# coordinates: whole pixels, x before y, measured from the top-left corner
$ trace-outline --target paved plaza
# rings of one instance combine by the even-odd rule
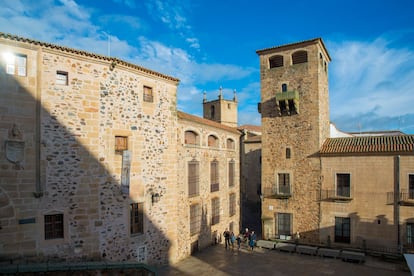
[[[323,258],[316,256],[304,255],[300,255],[296,253],[288,253],[265,249],[257,248],[252,252],[243,247],[240,251],[234,250],[226,250],[223,245],[218,245],[207,248],[193,255],[173,266],[159,268],[156,275],[194,275],[198,276],[207,275],[211,276],[230,275],[334,275],[362,275],[366,276],[371,275],[379,276],[386,275],[391,275],[395,276],[402,275],[408,276],[411,275],[404,264],[398,263],[387,262],[368,256],[363,264],[346,262],[339,259],[327,258]]]

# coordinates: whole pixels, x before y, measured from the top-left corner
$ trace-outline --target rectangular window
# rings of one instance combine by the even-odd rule
[[[291,235],[292,229],[292,214],[290,213],[277,213],[277,217],[276,218],[277,222],[277,226],[276,233],[279,235]]]
[[[339,197],[350,197],[350,174],[344,173],[339,173],[337,174],[336,175],[336,195]]]
[[[214,225],[219,223],[220,221],[220,203],[219,198],[213,198],[211,202],[212,206],[212,220],[211,225]]]
[[[350,218],[346,217],[335,217],[335,242],[342,243],[350,243]]]
[[[115,136],[115,153],[118,154],[122,154],[124,150],[128,150],[128,137],[124,136]]]
[[[63,214],[55,214],[51,215],[45,215],[44,218],[44,226],[45,240],[57,239],[61,239],[64,238],[64,227]]]
[[[408,194],[408,198],[410,199],[414,199],[414,174],[410,174],[409,177],[409,181]]]
[[[211,188],[211,192],[219,191],[219,165],[218,161],[215,160],[210,163],[210,178]]]
[[[200,233],[201,227],[201,211],[200,204],[194,204],[190,206],[190,234],[193,235]]]
[[[283,195],[289,195],[291,194],[290,187],[290,175],[287,173],[279,173],[278,176],[278,194]]]
[[[235,163],[234,161],[230,161],[229,163],[228,174],[228,179],[229,187],[234,187],[235,181],[234,182],[235,170]]]
[[[407,244],[412,245],[413,247],[414,243],[414,223],[407,223],[407,228],[406,226],[407,234]]]
[[[236,213],[236,195],[237,194],[233,193],[229,195],[229,216],[234,216]]]
[[[56,84],[61,85],[68,85],[68,72],[62,71],[57,71],[56,74]]]
[[[188,190],[189,196],[194,196],[199,195],[199,162],[194,160],[188,163]]]
[[[140,234],[144,232],[143,229],[143,221],[144,217],[143,213],[144,203],[131,203],[130,206],[130,233],[133,234]]]
[[[6,73],[8,74],[22,76],[26,76],[26,72],[27,56],[25,55],[8,53],[3,55],[4,58],[6,63]]]
[[[143,89],[143,98],[144,102],[153,102],[153,91],[152,87],[146,86],[144,86]]]

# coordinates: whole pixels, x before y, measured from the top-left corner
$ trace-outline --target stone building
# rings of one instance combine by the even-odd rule
[[[213,241],[213,233],[227,227],[238,229],[239,209],[239,169],[238,129],[199,118],[177,111],[176,103],[178,79],[117,59],[6,34],[0,33],[0,257],[2,261],[25,259],[29,261],[89,260],[132,261],[151,264],[173,263],[189,255],[192,248],[202,248]],[[195,183],[188,171],[194,158],[199,164],[199,177]],[[197,134],[199,144],[187,144],[185,138],[188,131]],[[198,194],[188,188],[198,182]],[[213,167],[217,169],[214,180],[208,171]],[[210,178],[216,182],[209,186]]]
[[[357,134],[339,132],[329,121],[328,65],[331,59],[321,39],[314,39],[257,51],[260,61],[261,85],[262,147],[262,220],[264,238],[275,238],[285,240],[296,239],[300,242],[329,246],[360,248],[366,250],[383,250],[399,252],[412,246],[414,230],[413,218],[414,190],[414,136],[394,132]]]

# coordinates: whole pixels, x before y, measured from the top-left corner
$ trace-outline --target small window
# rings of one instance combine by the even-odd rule
[[[407,223],[406,228],[407,233],[406,234],[407,240],[407,244],[411,246],[413,246],[414,244],[414,223]]]
[[[336,192],[337,196],[342,197],[350,197],[350,174],[348,173],[338,173],[336,176]]]
[[[284,61],[283,56],[279,55],[278,55],[271,57],[269,60],[269,65],[270,69],[273,68],[279,67],[283,67],[283,65]]]
[[[57,71],[56,74],[56,84],[61,85],[68,85],[68,72],[62,71]]]
[[[284,83],[282,85],[282,92],[287,92],[287,85],[288,84]]]
[[[346,217],[335,217],[335,242],[342,243],[350,243],[350,231],[351,233],[350,224],[350,218]]]
[[[235,193],[231,193],[229,196],[229,216],[234,216],[236,213],[236,195]]]
[[[210,108],[210,119],[214,119],[215,117],[215,107],[213,104]]]
[[[8,74],[20,76],[26,76],[27,72],[26,73],[27,57],[26,55],[19,54],[5,53],[4,52],[3,57],[6,63],[6,73]]]
[[[199,195],[199,162],[195,160],[191,160],[193,161],[188,162],[188,192],[189,196],[194,196]]]
[[[219,162],[216,160],[215,160],[210,163],[210,178],[211,192],[214,192],[219,191]]]
[[[302,50],[303,51],[298,51],[292,54],[292,63],[295,64],[305,63],[308,62],[308,57],[307,52]]]
[[[198,145],[199,143],[199,138],[198,134],[193,131],[185,131],[185,144],[190,145]]]
[[[64,227],[63,214],[55,214],[51,215],[45,215],[44,218],[44,226],[45,240],[58,239],[63,239],[64,237]]]
[[[143,221],[144,217],[143,213],[144,203],[131,203],[130,206],[130,233],[133,234],[141,234],[144,232],[143,229]]]
[[[128,150],[128,137],[124,136],[115,136],[115,153],[118,154],[122,154],[124,150]]]
[[[194,204],[190,206],[190,235],[194,235],[200,233],[201,229],[201,217],[202,219],[200,204]]]
[[[291,149],[290,148],[286,148],[286,159],[290,159],[291,157]]]
[[[235,175],[235,163],[233,160],[229,162],[228,175],[228,179],[229,187],[234,187],[235,183],[235,179],[234,181]]]
[[[212,214],[212,218],[211,225],[214,225],[219,223],[220,221],[220,202],[219,198],[214,198],[211,200]]]
[[[209,135],[208,138],[208,146],[210,147],[214,147],[218,148],[219,146],[218,142],[219,142],[218,138],[213,135]]]
[[[153,102],[153,91],[152,87],[146,86],[144,86],[143,89],[143,98],[144,102]]]

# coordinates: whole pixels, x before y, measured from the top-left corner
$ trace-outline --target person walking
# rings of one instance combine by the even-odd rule
[[[252,231],[249,238],[249,245],[252,251],[254,250],[254,248],[256,241],[257,237],[254,231]]]
[[[238,234],[236,241],[237,239],[238,250],[240,250],[242,239],[242,237],[240,233],[239,236]]]
[[[223,235],[225,239],[225,247],[227,250],[229,246],[230,248],[230,231],[229,233],[228,229],[226,229],[223,234]]]
[[[232,250],[234,250],[234,244],[236,240],[236,238],[233,231],[230,233],[230,241]]]

